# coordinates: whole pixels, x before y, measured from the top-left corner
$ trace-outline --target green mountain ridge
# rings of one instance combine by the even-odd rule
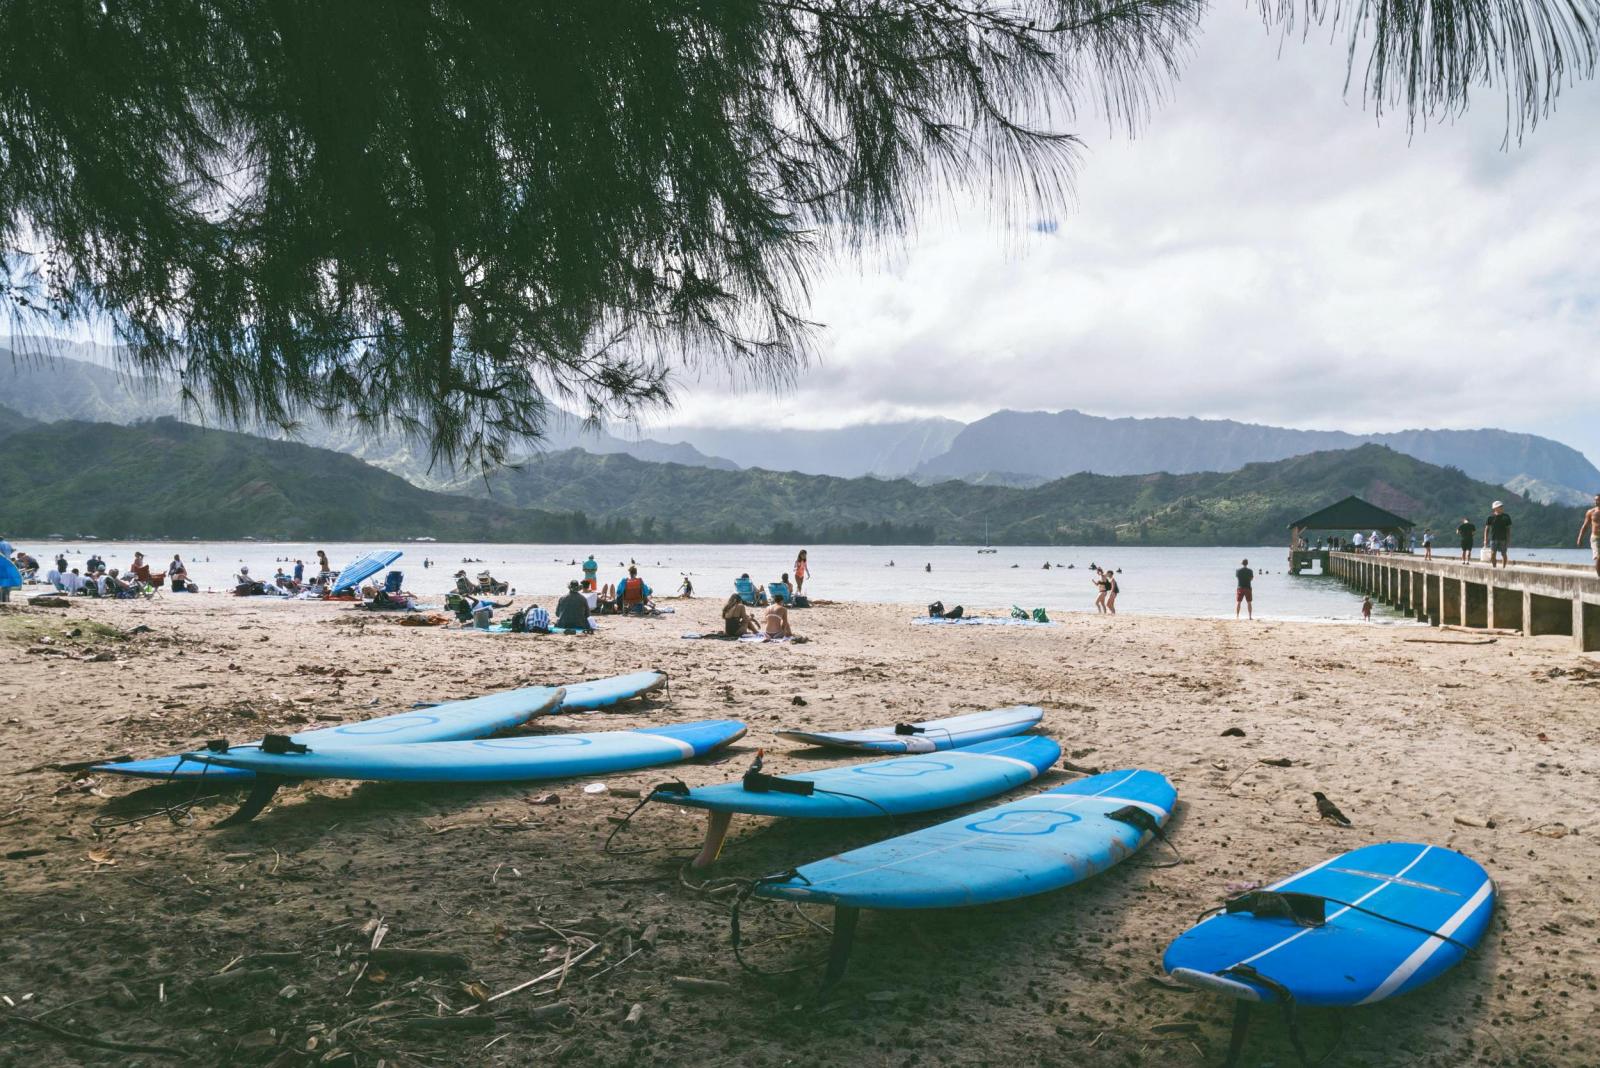
[[[8,532],[93,534],[100,537],[401,539],[426,536],[446,540],[518,542],[708,542],[977,544],[988,534],[995,544],[1274,545],[1286,542],[1288,522],[1347,495],[1357,495],[1444,533],[1466,515],[1480,523],[1492,499],[1505,499],[1516,520],[1515,545],[1566,545],[1577,522],[1573,509],[1534,504],[1502,487],[1374,445],[1253,464],[1235,472],[1118,476],[1076,475],[1029,489],[951,481],[925,486],[906,479],[842,478],[760,470],[723,470],[572,450],[550,454],[448,493],[427,490],[340,452],[160,419],[128,426],[78,422],[33,424],[0,407],[0,526]]]

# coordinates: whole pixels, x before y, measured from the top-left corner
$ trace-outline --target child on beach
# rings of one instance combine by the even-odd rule
[[[1373,605],[1370,597],[1364,597],[1361,609],[1364,622],[1370,623]]]

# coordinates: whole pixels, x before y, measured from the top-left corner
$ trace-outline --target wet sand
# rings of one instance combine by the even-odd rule
[[[1406,637],[1471,638],[1422,629],[1065,615],[1057,628],[911,627],[912,606],[836,605],[792,613],[806,645],[768,646],[679,639],[718,627],[716,601],[674,602],[676,616],[606,622],[594,638],[494,636],[408,627],[346,607],[169,595],[159,601],[0,611],[0,773],[0,994],[62,1032],[188,1050],[197,1063],[280,1064],[1204,1065],[1221,1060],[1231,1006],[1161,979],[1164,946],[1235,884],[1273,880],[1346,849],[1384,840],[1431,841],[1475,856],[1499,882],[1500,908],[1480,952],[1436,984],[1395,1002],[1348,1012],[1339,1065],[1593,1065],[1600,947],[1600,663],[1553,637],[1455,645],[1406,642]],[[819,1002],[816,969],[770,979],[742,973],[729,951],[729,896],[682,884],[680,862],[700,845],[700,816],[648,805],[612,847],[655,851],[607,856],[604,838],[636,802],[616,793],[679,777],[693,785],[735,778],[763,745],[776,773],[819,763],[772,736],[782,726],[857,727],[1017,703],[1045,707],[1044,728],[1078,766],[1155,768],[1173,779],[1181,802],[1168,831],[1185,861],[1173,868],[1159,845],[1084,886],[983,910],[864,914],[847,980]],[[750,735],[711,761],[607,777],[612,794],[590,798],[576,781],[468,788],[323,783],[287,788],[252,825],[214,830],[240,797],[229,792],[96,834],[95,818],[130,818],[194,798],[193,788],[61,773],[40,765],[181,750],[216,736],[238,741],[518,686],[585,679],[646,668],[669,672],[670,696],[614,713],[542,719],[535,730],[595,730],[731,716],[748,722]],[[747,879],[949,817],[948,813],[888,823],[805,824],[739,817],[715,874]],[[749,961],[772,971],[815,960],[827,939],[788,910],[754,907],[744,921]],[[172,1064],[164,1054],[97,1049],[35,1028],[0,1030],[0,1063]],[[460,953],[464,971],[362,964],[380,925],[384,947]],[[1252,1033],[1245,1064],[1295,1064],[1283,1027],[1264,1013]],[[444,1025],[438,1019],[569,963],[564,978],[547,980]],[[1339,1034],[1334,1013],[1303,1013],[1313,1057]],[[1324,790],[1355,822],[1350,830],[1318,822],[1311,791]],[[675,977],[721,981],[726,987],[687,989]],[[1028,788],[1042,790],[1071,778],[1058,770]]]

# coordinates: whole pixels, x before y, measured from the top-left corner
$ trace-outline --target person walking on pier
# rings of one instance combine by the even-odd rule
[[[1248,559],[1243,559],[1240,566],[1236,571],[1236,621],[1238,617],[1241,604],[1246,608],[1249,619],[1253,620],[1253,592],[1252,585],[1254,573],[1248,566]]]
[[[1509,550],[1512,519],[1504,510],[1503,501],[1493,501],[1491,514],[1486,520],[1484,531],[1484,544],[1490,548],[1490,566],[1509,566]],[[1495,564],[1496,556],[1500,557],[1501,565]]]
[[[1477,529],[1476,525],[1471,523],[1465,515],[1456,529],[1459,538],[1461,555],[1461,561],[1465,563],[1471,563],[1471,555],[1474,545],[1474,539]]]
[[[1586,532],[1588,534],[1597,576],[1600,576],[1600,494],[1596,494],[1594,498],[1594,506],[1586,512],[1583,524],[1580,528],[1577,538],[1577,544],[1581,547]]]

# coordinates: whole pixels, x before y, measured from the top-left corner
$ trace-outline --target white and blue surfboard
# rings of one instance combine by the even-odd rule
[[[839,732],[812,732],[793,730],[780,730],[775,733],[780,737],[810,745],[885,753],[928,753],[968,746],[977,742],[1017,735],[1038,725],[1044,712],[1038,707],[1021,705],[932,720],[920,721],[903,726],[891,726]]]
[[[461,701],[454,701],[378,718],[292,734],[291,741],[323,749],[344,745],[358,746],[415,744],[485,737],[518,726],[536,716],[552,712],[561,706],[566,690],[559,687],[529,687]],[[178,754],[159,758],[98,765],[92,770],[127,776],[168,780],[203,780],[218,782],[248,782],[254,777],[250,771],[202,761],[193,754]],[[261,744],[259,740],[248,745],[252,751]]]
[[[713,720],[635,730],[508,737],[420,744],[313,747],[307,753],[269,754],[258,750],[234,749],[222,754],[204,753],[197,756],[212,763],[285,779],[338,779],[409,782],[519,782],[629,771],[694,758],[721,748],[745,735],[745,724],[732,720]]]
[[[656,691],[666,686],[668,679],[664,672],[651,670],[567,685],[559,711],[563,713],[578,713],[599,711]]]
[[[1131,808],[1147,815],[1157,828],[1166,823],[1177,793],[1166,777],[1149,770],[1130,769],[1104,773],[911,833],[808,864],[757,884],[757,896],[832,904],[843,908],[914,909],[981,905],[1028,896],[1068,886],[1106,870],[1135,853],[1153,837],[1153,832],[1112,814]]]
[[[358,557],[347,564],[340,570],[329,592],[336,593],[350,589],[387,568],[404,554],[399,551],[374,551]]]
[[[927,812],[981,800],[1029,782],[1049,768],[1060,755],[1060,746],[1050,738],[1032,736],[987,741],[954,751],[785,774],[781,778],[812,783],[814,792],[808,795],[747,789],[741,781],[693,788],[684,793],[657,791],[654,800],[709,811],[797,818],[867,818]]]
[[[1361,848],[1332,858],[1267,887],[1265,893],[1298,894],[1322,900],[1320,923],[1248,911],[1220,912],[1181,934],[1167,949],[1163,966],[1176,980],[1250,1002],[1277,1002],[1284,990],[1299,1004],[1333,1006],[1367,1005],[1415,990],[1457,964],[1482,938],[1493,914],[1495,884],[1479,863],[1443,847],[1414,843],[1385,843]]]

